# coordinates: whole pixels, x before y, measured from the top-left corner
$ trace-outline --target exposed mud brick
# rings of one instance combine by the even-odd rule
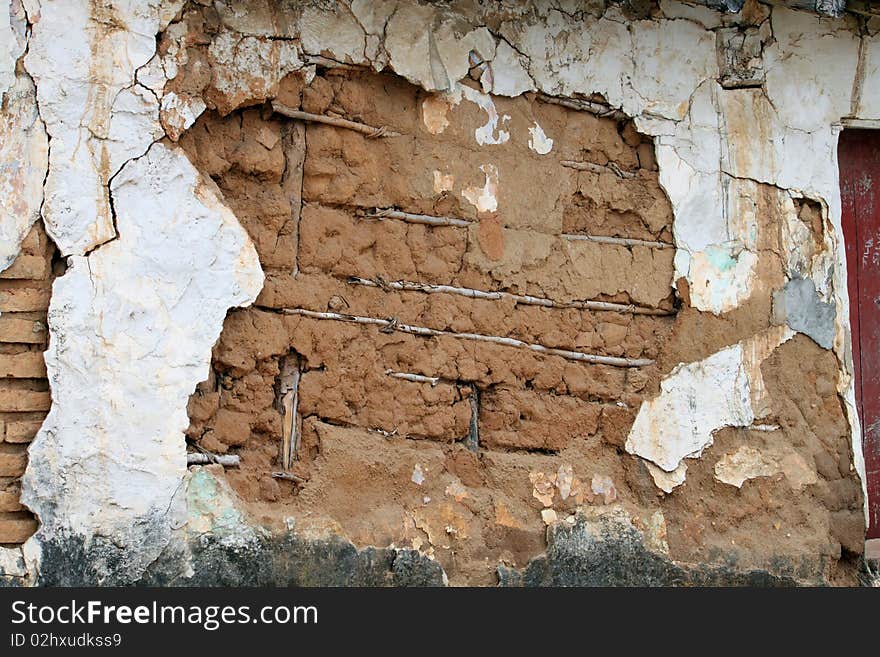
[[[38,523],[34,517],[29,513],[25,512],[17,512],[15,513],[0,513],[0,544],[19,544],[24,542],[34,534],[38,527]]]
[[[657,354],[657,345],[672,328],[672,318],[620,313],[592,312],[574,308],[552,308],[521,304],[508,297],[496,300],[476,299],[457,294],[430,294],[348,284],[339,278],[316,274],[302,274],[294,279],[286,275],[269,276],[259,303],[279,308],[303,308],[315,311],[333,311],[368,317],[396,317],[401,323],[460,333],[471,332],[513,338],[550,347],[602,354],[654,358]]]
[[[33,440],[42,425],[42,420],[16,419],[5,419],[5,442],[10,443],[26,443]]]
[[[44,311],[48,308],[51,292],[51,288],[47,286],[34,287],[30,281],[8,281],[0,285],[0,312],[21,312]]]
[[[345,211],[314,205],[307,205],[303,208],[300,229],[300,268],[306,272],[328,272],[340,277],[357,276],[368,278],[380,276],[388,280],[413,280],[439,284],[450,284],[456,281],[456,274],[460,271],[467,246],[467,234],[461,228],[416,225],[398,221],[357,218]]]
[[[670,242],[671,208],[660,188],[655,176],[646,171],[634,178],[621,178],[610,171],[603,173],[584,171],[579,173],[577,190],[571,197],[564,211],[563,232],[570,234],[583,233],[651,240],[663,239]],[[647,149],[639,149],[640,158],[644,159],[643,150],[653,153],[653,148],[646,144]],[[645,169],[653,169],[652,163]]]
[[[16,354],[0,354],[0,377],[5,378],[46,378],[46,373],[45,363],[42,352],[37,351],[27,351]]]
[[[295,270],[297,245],[296,240],[300,201],[301,163],[305,148],[303,131],[283,125],[279,121],[263,119],[258,109],[244,111],[239,115],[222,118],[212,114],[206,116],[183,136],[180,143],[203,172],[214,178],[224,195],[226,201],[247,230],[255,244],[263,267]]]
[[[539,450],[557,452],[564,449],[576,441],[585,439],[595,434],[602,407],[598,404],[583,401],[569,397],[541,394],[530,391],[501,388],[484,392],[481,396],[480,421],[480,442],[491,448]]]
[[[232,446],[240,446],[246,444],[250,434],[250,423],[251,419],[249,413],[237,412],[225,409],[220,409],[216,414],[209,430],[212,434],[214,438],[227,447]]]
[[[474,382],[481,388],[504,384],[514,387],[529,385],[539,390],[554,391],[563,395],[568,389],[566,376],[572,381],[574,394],[587,399],[600,396],[614,380],[621,386],[612,392],[619,396],[626,380],[626,371],[622,368],[569,361],[557,356],[542,355],[527,349],[468,340],[447,336],[429,338],[402,333],[383,333],[379,328],[307,318],[302,318],[291,327],[297,352],[304,355],[311,368],[325,367],[330,370],[344,368],[350,377],[366,376],[368,372],[391,370],[437,377],[450,381]],[[377,351],[381,358],[377,363]]]
[[[19,477],[24,473],[27,463],[27,454],[25,445],[18,445],[0,444],[0,477],[10,477],[15,478]]]
[[[189,417],[193,420],[198,421],[204,421],[210,419],[218,409],[220,404],[220,391],[200,391],[200,393],[194,395],[190,398],[187,409]]]
[[[43,411],[48,411],[51,404],[51,396],[49,392],[21,389],[0,388],[0,412]]]
[[[690,303],[702,293],[698,275],[713,276],[694,251],[690,285],[672,282],[674,249],[575,240],[587,236],[672,242],[672,208],[660,183],[653,139],[637,131],[635,121],[596,117],[530,93],[514,98],[486,96],[472,78],[445,94],[425,92],[397,76],[326,62],[305,74],[287,71],[296,13],[264,3],[252,12],[237,12],[227,2],[189,3],[158,41],[179,69],[165,90],[205,101],[209,108],[179,140],[198,169],[215,180],[255,244],[268,279],[256,307],[231,311],[213,354],[211,374],[190,399],[188,440],[212,451],[241,454],[241,467],[225,473],[250,513],[280,526],[290,515],[318,530],[343,533],[358,544],[408,546],[438,560],[453,583],[495,584],[498,563],[510,574],[555,545],[545,525],[578,510],[599,527],[605,514],[629,513],[624,532],[639,531],[672,561],[763,569],[795,578],[821,564],[830,578],[851,576],[863,525],[860,484],[853,471],[848,422],[837,389],[837,358],[799,334],[780,347],[760,367],[768,397],[756,422],[780,428],[767,433],[734,426],[715,431],[700,458],[688,459],[687,482],[668,493],[659,490],[643,460],[625,452],[625,441],[642,402],[658,394],[661,379],[679,364],[696,362],[768,328],[771,294],[796,272],[814,271],[827,255],[827,205],[794,198],[784,189],[738,179],[730,190],[738,207],[723,219],[757,223],[745,250],[757,257],[747,301],[728,313],[697,312]],[[703,36],[742,49],[746,85],[753,84],[754,42],[742,47],[729,35],[769,38],[769,8],[749,0],[741,14]],[[303,369],[297,389],[300,449],[290,471],[303,481],[274,480],[267,475],[280,468],[282,397],[290,392],[289,362]],[[747,477],[739,487],[716,478],[715,466],[745,446],[798,468]],[[657,307],[674,315],[665,317],[524,305],[509,298],[474,299],[488,292],[532,295],[557,303],[592,300]],[[656,360],[643,368],[594,365],[515,347],[465,339],[475,334],[598,355]],[[270,106],[273,96],[292,108],[400,132],[393,138],[284,117]],[[759,107],[761,89],[726,90],[725,131],[745,134],[755,117],[736,109]],[[377,207],[467,221],[467,226],[424,226],[393,217],[369,218]],[[401,322],[456,334],[427,338],[393,330]],[[491,30],[530,29],[532,18],[503,15]],[[394,289],[399,282],[456,286],[438,293]],[[628,18],[654,19],[649,1],[624,7]],[[474,452],[464,446],[475,408],[480,444]],[[345,314],[387,321],[390,328],[345,323]],[[740,163],[755,162],[745,142],[730,144]],[[487,76],[501,72],[506,43],[500,42]],[[794,254],[779,234],[787,229],[802,237]],[[290,309],[340,314],[326,319],[301,317]],[[722,81],[728,84],[731,57],[721,58]],[[6,413],[7,439],[21,418]],[[40,234],[24,256],[39,258]],[[429,378],[434,383],[393,378],[390,373]],[[351,275],[373,280],[372,287],[347,280]],[[578,18],[586,22],[603,13],[601,7]],[[649,89],[636,105],[658,101]]]
[[[20,487],[16,484],[9,484],[0,491],[0,513],[7,513],[21,511],[23,507],[21,505],[19,501],[20,497]]]
[[[49,278],[51,271],[51,264],[49,258],[41,256],[29,255],[20,255],[7,269],[0,272],[0,279],[30,279],[41,280]]]
[[[20,254],[9,268],[0,274],[0,424],[3,428],[0,444],[0,477],[7,478],[0,486],[0,543],[21,543],[35,532],[37,524],[31,513],[22,508],[19,502],[20,486],[14,479],[23,475],[27,462],[27,444],[34,438],[51,403],[43,354],[48,335],[46,316],[50,300],[55,248],[43,229],[42,222],[37,222],[22,243]]]
[[[601,356],[658,359],[675,328],[676,317],[636,314],[626,305],[651,306],[673,314],[672,250],[570,240],[564,233],[671,241],[672,211],[659,182],[651,141],[632,126],[525,97],[491,98],[470,87],[450,97],[425,93],[393,75],[321,69],[309,85],[298,75],[287,76],[278,89],[284,103],[295,108],[401,132],[403,136],[370,138],[348,129],[287,119],[267,108],[205,113],[179,141],[200,170],[213,178],[253,239],[268,279],[255,307],[230,312],[213,354],[211,374],[190,399],[187,439],[210,451],[240,453],[242,467],[225,471],[234,488],[263,515],[304,508],[329,516],[357,541],[430,547],[446,567],[491,584],[486,560],[522,563],[542,549],[545,531],[531,477],[539,471],[574,487],[559,510],[605,501],[590,490],[591,479],[612,480],[620,500],[634,497],[618,452],[638,404],[658,390],[659,366],[631,368],[591,364],[518,346],[473,339],[508,340]],[[266,474],[280,468],[283,408],[292,381],[282,366],[292,358],[302,370],[296,388],[300,448],[290,470],[304,482],[270,480]],[[399,217],[371,217],[377,207],[463,221],[465,225],[423,225]],[[564,305],[586,299],[622,304],[617,313]],[[430,338],[395,330],[401,323],[448,333]],[[549,152],[535,133],[536,148],[525,138],[536,125],[555,142]],[[345,315],[388,321],[391,327],[350,323]],[[198,86],[193,69],[173,81]],[[296,314],[297,309],[336,314],[323,319]],[[587,163],[601,172],[576,170],[562,161]],[[464,447],[472,431],[480,436],[476,452]],[[515,300],[516,294],[540,297],[542,306]],[[441,291],[404,289],[413,285],[452,286]],[[193,61],[213,66],[193,49]]]
[[[569,240],[554,236],[519,230],[503,229],[499,237],[500,245],[490,252],[476,234],[471,240],[467,258],[468,266],[488,272],[505,289],[563,300],[607,298],[622,294],[626,295],[635,303],[647,306],[657,306],[670,296],[674,253],[671,249],[653,249],[642,246],[630,247]]]
[[[488,183],[496,187],[497,210],[506,226],[527,227],[545,232],[560,232],[563,210],[557,199],[574,194],[579,173],[559,165],[562,160],[588,160],[602,165],[612,161],[626,169],[639,167],[635,149],[623,141],[614,122],[552,105],[536,103],[526,98],[491,98],[471,88],[451,98],[418,92],[397,80],[366,74],[330,77],[322,86],[322,101],[306,111],[322,111],[331,106],[343,114],[374,126],[387,125],[406,135],[400,138],[368,140],[362,135],[319,125],[308,126],[309,156],[305,163],[304,192],[306,200],[336,205],[395,206],[412,212],[429,212],[445,196],[450,210],[476,219],[481,210],[465,198]],[[526,134],[537,122],[547,134],[566,135],[565,139],[556,139],[551,153],[542,156],[509,134]],[[475,147],[475,131],[483,127],[478,138],[492,151],[491,165],[487,165],[484,151]],[[486,128],[486,107],[503,118],[495,127]]]
[[[21,244],[21,250],[18,256],[8,268],[0,273],[0,279],[24,279],[45,280],[51,277],[52,269],[52,256],[54,248],[44,230],[41,222],[36,222]]]
[[[347,381],[338,373],[330,371],[313,371],[304,374],[300,384],[300,412],[304,415],[315,415],[327,421],[378,429],[410,438],[428,438],[448,442],[464,439],[468,432],[471,413],[470,404],[459,387],[445,383],[432,384],[399,380],[383,374],[368,376]]]
[[[600,420],[600,426],[602,439],[607,443],[622,449],[636,416],[636,410],[631,408],[614,405],[605,405],[602,409]]]
[[[214,359],[219,368],[233,376],[241,377],[254,370],[260,360],[286,354],[289,349],[290,340],[285,318],[276,314],[254,310],[238,310],[230,312],[226,321],[224,330],[214,351]]]
[[[22,317],[15,313],[5,313],[0,316],[0,342],[19,343],[42,344],[47,341],[48,329],[45,320]]]

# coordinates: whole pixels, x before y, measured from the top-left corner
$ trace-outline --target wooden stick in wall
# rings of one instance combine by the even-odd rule
[[[292,119],[323,124],[355,131],[365,135],[369,138],[392,137],[404,136],[400,133],[391,130],[386,126],[376,127],[338,117],[310,113],[294,109],[274,100],[271,105],[275,112]]]
[[[569,309],[579,309],[660,316],[675,315],[674,311],[618,303],[595,301],[556,301],[546,298],[515,294],[499,291],[489,291],[445,285],[437,285],[406,281],[378,281],[352,276],[346,280],[350,284],[404,291],[422,292],[428,294],[440,293],[457,295],[475,299],[490,300],[506,299],[522,305],[532,305],[550,308]]]
[[[606,165],[602,165],[590,162],[570,161],[564,160],[559,162],[563,167],[584,171],[590,171],[596,173],[602,173],[606,171],[610,171],[621,178],[635,178],[637,174],[631,171],[627,171],[623,169],[614,162],[610,162]]]
[[[427,337],[446,337],[485,342],[526,349],[542,354],[558,356],[568,360],[622,367],[640,367],[655,364],[653,359],[615,357],[574,351],[549,347],[539,344],[529,343],[512,338],[470,333],[458,333],[399,323],[396,318],[384,319],[350,315],[331,312],[320,312],[299,308],[283,308],[279,312],[289,315],[296,315],[315,319],[340,321],[357,324],[379,326],[384,333],[397,331]]]
[[[214,463],[220,464],[225,467],[237,467],[241,464],[239,455],[218,455],[206,452],[201,453],[187,453],[187,466],[198,465],[204,465]]]
[[[372,213],[365,216],[380,219],[385,218],[389,218],[401,220],[410,223],[437,226],[446,226],[467,227],[475,223],[468,220],[452,217],[442,217],[411,213],[401,211],[389,208],[383,209],[378,208]]]
[[[584,99],[570,98],[560,98],[543,94],[539,94],[538,99],[542,102],[553,104],[580,111],[585,111],[601,118],[609,118],[620,121],[629,119],[630,118],[622,111],[601,103]]]
[[[283,412],[282,423],[282,465],[285,470],[290,468],[293,461],[297,459],[300,437],[298,411],[298,387],[301,376],[299,357],[293,354],[285,359],[281,369],[280,386],[281,404]]]
[[[562,234],[563,239],[571,241],[588,241],[598,243],[626,246],[644,246],[650,248],[663,249],[674,248],[674,244],[666,242],[654,241],[629,238],[623,238],[607,236],[600,236],[581,234]]]

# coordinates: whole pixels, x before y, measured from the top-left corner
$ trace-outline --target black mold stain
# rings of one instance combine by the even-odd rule
[[[622,586],[744,586],[767,587],[794,586],[806,584],[825,584],[817,568],[801,568],[803,577],[795,578],[791,572],[795,567],[782,557],[777,564],[781,570],[776,573],[759,569],[738,569],[732,564],[681,564],[646,548],[642,535],[631,524],[607,517],[589,521],[579,516],[573,525],[561,524],[552,527],[548,533],[548,547],[545,554],[533,559],[522,569],[514,569],[502,566],[497,570],[501,586],[521,587]]]
[[[430,587],[446,585],[442,566],[414,550],[370,547],[359,549],[343,537],[306,538],[291,532],[283,534],[258,536],[248,541],[231,542],[209,533],[193,538],[188,547],[175,542],[134,582],[125,578],[131,564],[124,550],[104,539],[94,537],[87,548],[82,538],[70,536],[44,543],[38,586],[135,586],[389,587]],[[677,562],[646,547],[643,534],[621,517],[606,516],[593,519],[578,517],[573,524],[561,523],[548,530],[548,549],[521,569],[498,567],[499,585],[517,587],[596,586],[745,586],[768,587],[829,584],[820,559],[799,562],[789,557],[778,557],[765,569],[740,568],[732,558],[720,563],[689,564]],[[0,578],[0,586],[16,586],[22,582],[15,578]]]

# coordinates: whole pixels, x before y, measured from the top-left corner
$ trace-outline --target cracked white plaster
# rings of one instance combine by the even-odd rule
[[[167,136],[173,141],[178,141],[187,128],[192,126],[196,120],[206,109],[206,105],[202,97],[183,96],[170,92],[162,97],[160,108],[160,120]]]
[[[70,269],[54,283],[49,314],[51,341],[45,357],[53,398],[51,410],[29,451],[29,466],[22,482],[22,500],[40,519],[41,527],[33,540],[43,543],[71,535],[108,537],[118,548],[129,551],[125,576],[135,579],[166,545],[170,529],[164,518],[187,470],[183,432],[189,423],[185,405],[196,384],[208,376],[211,353],[229,308],[254,302],[264,279],[253,244],[212,182],[203,178],[182,152],[159,143],[152,146],[146,155],[127,164],[111,184],[120,237],[84,256],[70,257]]]
[[[854,99],[853,115],[862,119],[873,120],[880,120],[880,84],[868,82],[880,79],[880,33],[872,36],[864,35],[862,39],[863,43],[862,82],[859,88],[858,97]]]
[[[25,50],[27,42],[25,31],[26,22],[23,8],[19,0],[3,0],[0,4],[0,96],[6,93],[15,82],[16,78],[15,68],[18,60]]]
[[[714,432],[725,427],[745,427],[766,412],[766,392],[759,367],[775,348],[795,335],[788,327],[773,327],[753,337],[719,351],[700,361],[678,365],[661,383],[661,392],[654,398],[642,403],[625,445],[627,451],[651,462],[669,474],[676,471],[685,458],[696,458],[712,443]],[[684,479],[684,472],[679,470],[673,479]]]
[[[728,219],[714,229],[726,235],[726,240],[716,243],[710,241],[718,235],[704,234],[701,239],[693,235],[681,236],[680,256],[688,255],[688,277],[690,284],[691,301],[696,307],[716,313],[731,311],[750,298],[756,285],[760,284],[756,277],[756,268],[758,264],[758,240],[759,236],[758,207],[759,189],[754,181],[722,178],[723,214]],[[691,253],[686,252],[685,245],[690,246],[696,244],[700,246]]]
[[[304,52],[314,55],[328,54],[335,60],[347,63],[361,63],[366,59],[365,46],[365,33],[354,14],[346,6],[334,3],[331,11],[321,6],[307,6],[303,11],[298,23],[301,41]]]
[[[649,461],[642,460],[652,478],[656,486],[667,494],[672,493],[675,488],[685,483],[686,478],[686,474],[688,467],[686,461],[682,461],[679,466],[669,473]]]
[[[213,87],[225,96],[222,106],[217,107],[223,115],[246,103],[252,103],[264,100],[274,93],[281,79],[291,72],[301,69],[304,65],[298,44],[292,41],[271,39],[264,37],[244,36],[235,32],[225,31],[218,35],[209,46],[209,54],[212,60]]]
[[[43,215],[48,232],[64,255],[82,254],[115,237],[108,187],[110,180],[127,161],[142,154],[162,132],[158,122],[158,101],[153,94],[135,82],[135,71],[152,59],[156,43],[155,36],[182,6],[183,1],[127,0],[106,4],[77,0],[44,0],[33,28],[25,63],[36,83],[40,114],[51,137],[50,168],[46,182]]]
[[[10,548],[4,547],[0,549],[0,575],[7,577],[21,579],[28,577],[29,573],[22,551],[20,547]]]
[[[389,65],[394,71],[429,91],[439,90],[452,91],[456,82],[467,75],[469,68],[469,54],[472,50],[485,60],[491,59],[495,50],[495,40],[484,26],[462,33],[460,26],[453,21],[443,21],[440,11],[437,7],[401,2],[388,22],[386,28],[385,48],[389,57]]]
[[[486,77],[486,81],[483,85],[483,91],[499,95],[513,97],[537,89],[528,71],[528,61],[519,53],[512,48],[508,42],[502,40],[498,43],[495,54],[487,69],[492,75]],[[483,83],[483,76],[480,81]]]
[[[4,110],[0,114],[0,271],[11,265],[20,250],[21,243],[39,217],[43,196],[43,183],[48,165],[48,138],[37,111],[36,92],[31,78],[25,73],[15,73],[15,66],[27,46],[21,24],[23,14],[13,21],[10,12],[22,12],[21,5],[15,0],[11,2],[0,2],[0,96]]]
[[[474,135],[475,139],[480,146],[505,144],[510,138],[510,132],[502,128],[511,118],[507,115],[499,115],[495,104],[490,95],[481,92],[466,85],[458,85],[456,93],[460,92],[464,98],[481,108],[487,114],[487,122],[475,130]]]

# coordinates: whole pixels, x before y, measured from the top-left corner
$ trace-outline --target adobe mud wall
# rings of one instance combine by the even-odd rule
[[[835,143],[843,121],[880,121],[878,20],[849,14],[834,18],[749,0],[726,14],[693,2],[536,2],[478,9],[466,3],[114,2],[11,1],[0,23],[5,161],[22,163],[2,170],[5,277],[36,254],[50,267],[35,281],[1,285],[0,322],[39,321],[46,306],[18,307],[25,290],[48,307],[48,337],[3,346],[11,389],[42,396],[40,408],[17,408],[23,394],[5,396],[0,568],[8,584],[546,584],[855,583],[864,543],[863,464],[852,398],[848,317]],[[239,467],[187,466],[187,452],[238,457]],[[47,339],[48,396],[43,369],[13,370]],[[55,248],[64,259],[49,300],[46,290]],[[24,468],[24,423],[39,429]]]

